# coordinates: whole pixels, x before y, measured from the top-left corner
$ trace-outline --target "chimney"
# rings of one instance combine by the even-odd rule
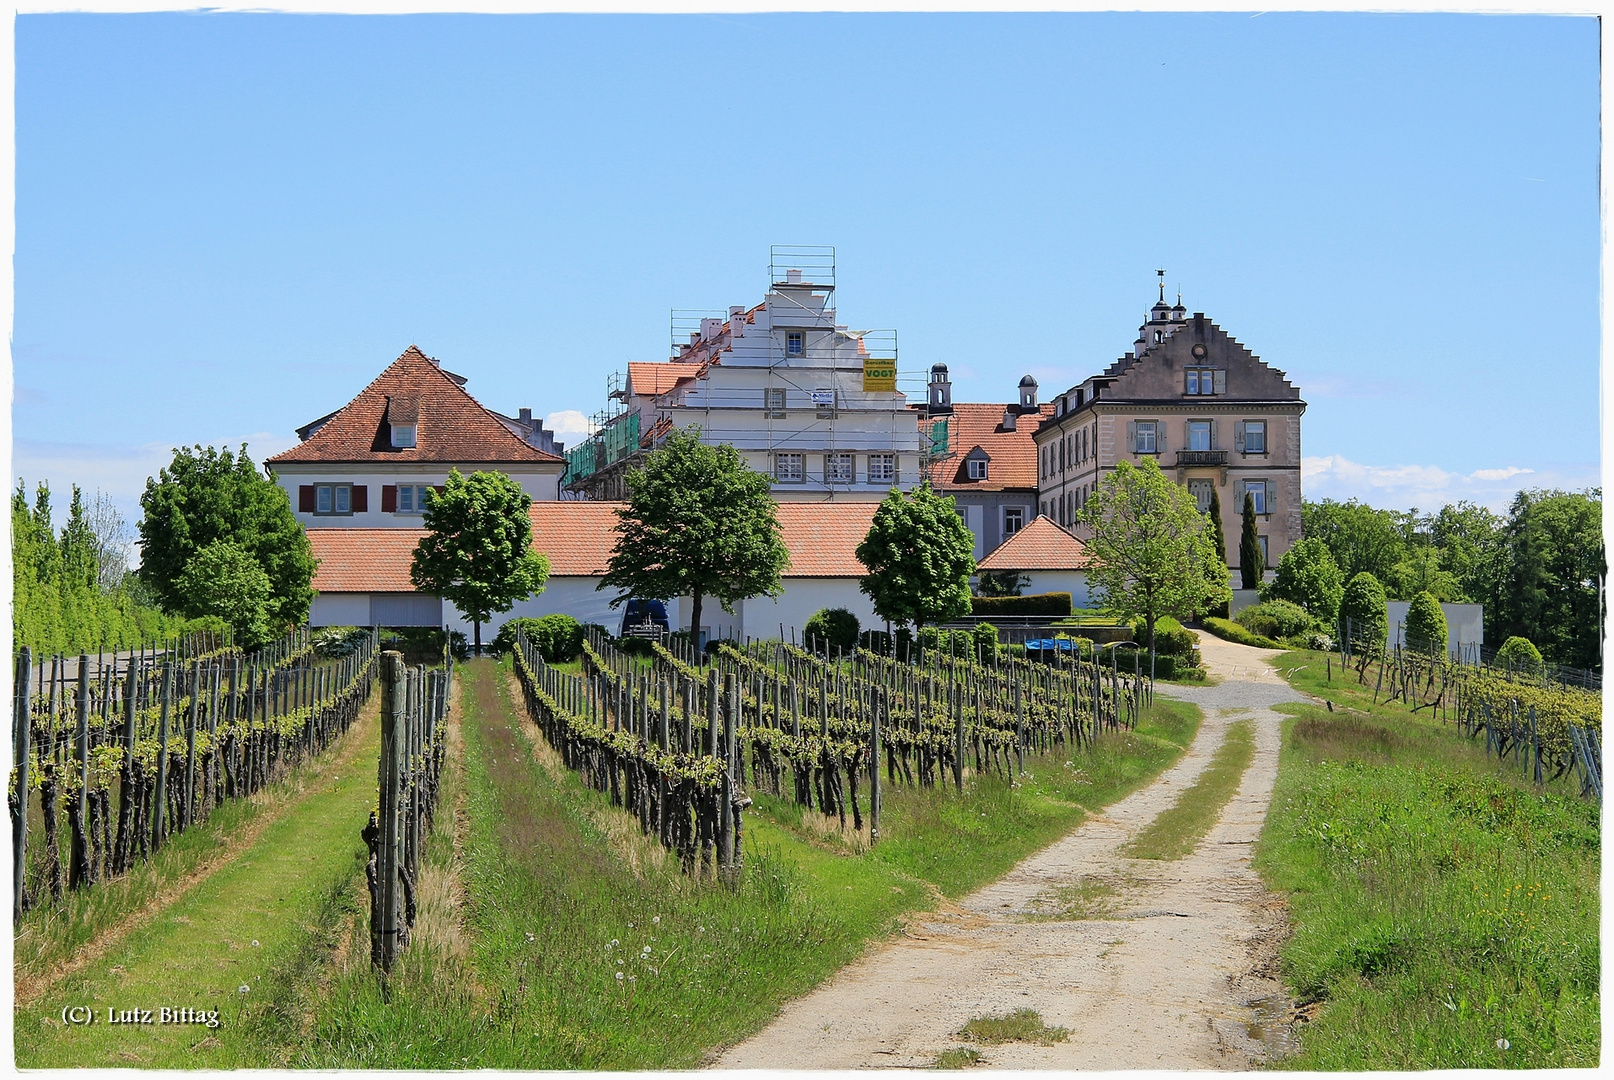
[[[786,273],[786,283],[791,284],[800,284],[802,281],[802,271],[799,269],[788,269]]]
[[[738,338],[743,336],[744,330],[744,316],[745,310],[743,306],[737,305],[729,307],[730,338]]]
[[[529,406],[528,408],[522,408],[518,410],[518,418],[519,422],[528,427],[532,427],[533,423],[532,418],[532,410]]]
[[[1013,432],[1017,431],[1017,422],[1019,411],[1013,406],[1006,406],[1003,414],[1002,427],[1004,431]]]

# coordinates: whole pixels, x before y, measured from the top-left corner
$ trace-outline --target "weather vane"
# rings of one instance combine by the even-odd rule
[[[1162,303],[1164,299],[1164,276],[1166,272],[1163,268],[1161,269],[1157,269],[1156,273],[1159,278],[1160,298]]]

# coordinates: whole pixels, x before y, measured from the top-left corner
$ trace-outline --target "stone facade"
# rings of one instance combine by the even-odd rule
[[[1207,510],[1213,490],[1219,495],[1230,568],[1236,569],[1245,492],[1254,498],[1268,567],[1272,567],[1301,536],[1301,417],[1306,407],[1296,386],[1202,314],[1166,304],[1163,293],[1142,327],[1131,353],[1054,400],[1055,412],[1037,431],[1040,512],[1069,527],[1105,473],[1122,460],[1137,464],[1152,457],[1166,474],[1189,488]]]

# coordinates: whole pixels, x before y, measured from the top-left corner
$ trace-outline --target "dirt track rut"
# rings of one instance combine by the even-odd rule
[[[1110,1069],[1247,1069],[1267,1056],[1271,1029],[1265,1004],[1282,994],[1270,964],[1284,921],[1283,906],[1264,889],[1249,864],[1275,782],[1282,718],[1268,706],[1300,697],[1263,662],[1273,652],[1244,648],[1201,635],[1206,666],[1224,681],[1211,688],[1162,687],[1160,693],[1193,701],[1206,712],[1200,732],[1184,758],[1156,780],[960,902],[958,910],[921,918],[906,934],[842,970],[812,993],[792,1003],[761,1033],[724,1053],[714,1065],[727,1068],[835,1068],[923,1066],[962,1041],[957,1033],[971,1018],[1034,1008],[1047,1024],[1070,1029],[1069,1040],[1045,1046],[1016,1043],[982,1048],[983,1065],[1005,1068]],[[1126,859],[1117,850],[1189,787],[1221,744],[1230,722],[1253,719],[1256,751],[1238,792],[1192,855],[1173,862]],[[1055,890],[1096,883],[1116,890],[1107,908],[1088,918],[1054,919],[1038,916]]]

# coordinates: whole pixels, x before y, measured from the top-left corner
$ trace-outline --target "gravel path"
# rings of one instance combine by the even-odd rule
[[[980,1048],[986,1065],[1004,1068],[1111,1069],[1247,1069],[1261,1062],[1271,1047],[1266,1002],[1279,1000],[1282,990],[1271,969],[1284,918],[1282,904],[1265,891],[1249,864],[1275,781],[1281,718],[1270,705],[1301,698],[1263,661],[1275,652],[1238,646],[1201,634],[1201,653],[1220,686],[1160,688],[1159,693],[1199,704],[1206,717],[1189,752],[1162,776],[955,905],[917,920],[907,933],[843,969],[813,992],[787,1006],[768,1028],[719,1057],[717,1067],[783,1069],[924,1066],[961,1040],[956,1033],[973,1017],[1034,1008],[1047,1024],[1070,1029],[1069,1040],[1045,1047],[1019,1043]],[[1194,854],[1173,862],[1126,859],[1116,850],[1191,786],[1236,719],[1255,720],[1256,753],[1237,794]],[[1079,918],[1045,916],[1058,888],[1114,888],[1108,907]]]

